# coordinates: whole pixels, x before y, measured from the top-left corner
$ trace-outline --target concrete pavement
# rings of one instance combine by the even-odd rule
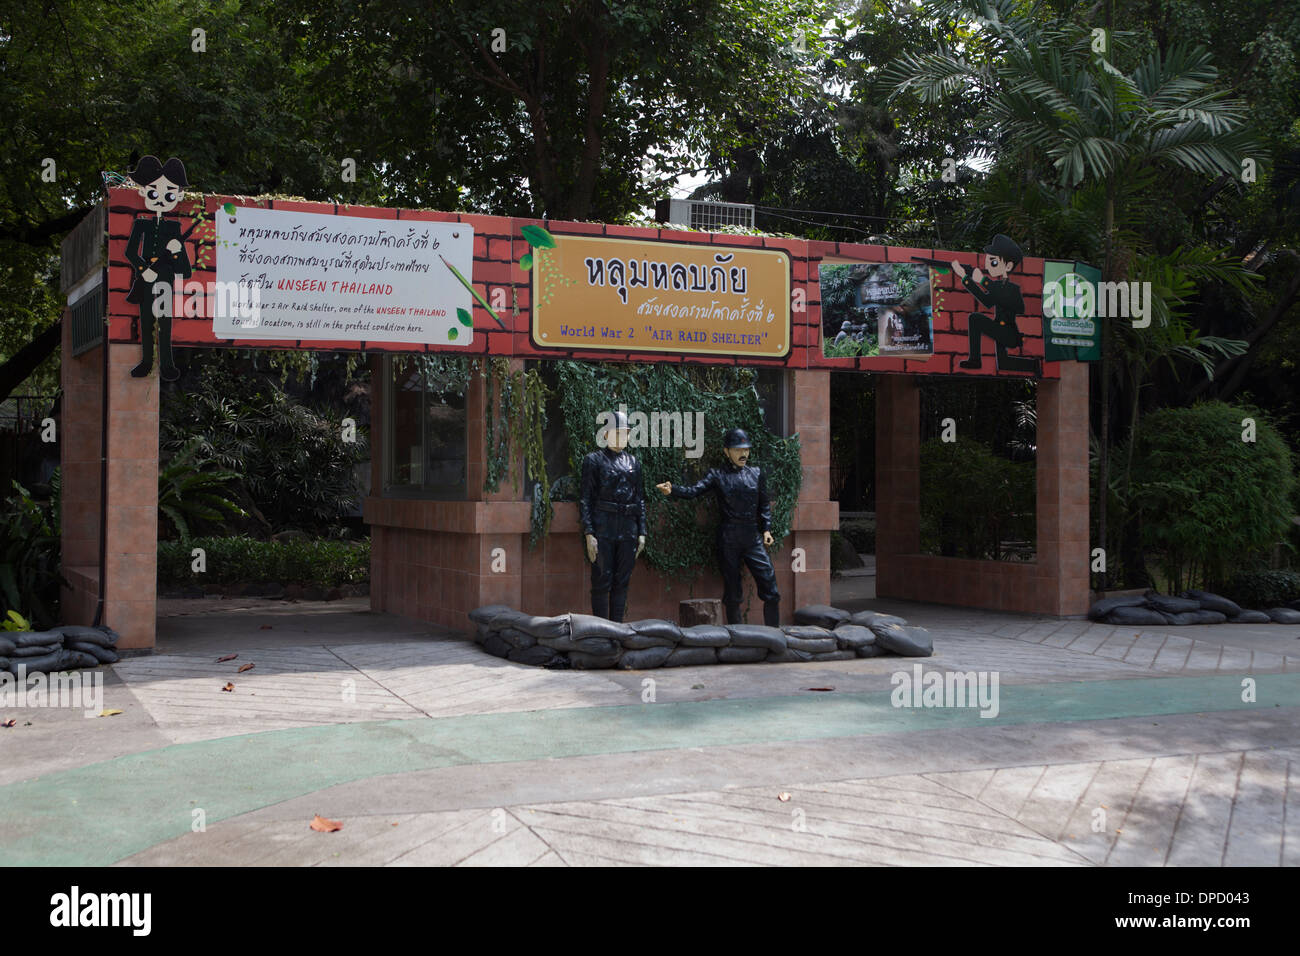
[[[841,592],[835,603],[891,611],[932,629],[937,654],[921,661],[881,658],[820,664],[714,666],[642,672],[547,672],[492,658],[462,638],[367,610],[364,600],[315,605],[250,600],[205,607],[193,602],[162,602],[159,653],[106,668],[105,705],[123,714],[87,720],[77,711],[37,708],[14,712],[18,726],[0,732],[0,863],[125,864],[644,864],[1295,865],[1300,859],[1300,750],[1293,732],[1300,707],[1300,627],[1194,627],[1156,631],[866,599]],[[919,663],[925,672],[987,672],[1000,678],[997,717],[970,707],[895,707],[893,675]],[[306,826],[314,813],[344,821],[339,833],[317,833]]]

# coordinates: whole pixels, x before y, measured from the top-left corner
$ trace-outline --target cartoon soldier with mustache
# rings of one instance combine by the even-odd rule
[[[142,361],[130,372],[133,377],[145,377],[152,371],[154,360],[154,326],[157,318],[160,377],[166,381],[174,381],[180,376],[173,362],[171,343],[171,325],[173,309],[173,281],[178,276],[188,279],[191,275],[191,264],[185,250],[179,220],[163,217],[176,207],[183,197],[188,182],[182,160],[173,157],[162,163],[155,156],[145,155],[129,176],[136,183],[148,214],[134,220],[124,255],[137,273],[127,296],[127,301],[138,305],[142,348]]]

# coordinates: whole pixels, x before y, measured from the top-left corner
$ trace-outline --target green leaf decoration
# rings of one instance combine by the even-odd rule
[[[467,310],[458,307],[456,310],[458,321],[463,325],[468,327],[472,327],[473,323],[471,315]],[[453,333],[455,330],[453,326]]]
[[[503,329],[507,328],[504,322],[497,314],[486,300],[459,271],[445,257],[440,255],[440,257],[446,266],[461,283]]]
[[[522,256],[519,263],[521,268],[525,271],[529,271],[533,265],[533,257],[531,253],[529,253]]]
[[[556,248],[557,244],[555,238],[544,228],[533,225],[521,226],[521,232],[525,240],[534,248]]]
[[[232,216],[236,214],[236,208],[235,204],[231,202],[226,202],[228,203],[223,204],[223,209],[227,214]]]
[[[459,330],[453,325],[448,332],[448,338],[453,341],[458,338]],[[457,311],[463,313],[463,310],[459,310]]]

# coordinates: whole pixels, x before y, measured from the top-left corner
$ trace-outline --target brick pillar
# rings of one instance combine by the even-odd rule
[[[1037,528],[1036,563],[1040,574],[1036,585],[1042,595],[1041,606],[1045,612],[1064,616],[1085,613],[1089,602],[1089,498],[1088,443],[1089,369],[1085,363],[1061,362],[1061,379],[1039,381],[1037,403]]]
[[[119,648],[153,648],[156,634],[157,528],[157,503],[160,382],[156,374],[143,378],[132,378],[128,372],[140,361],[139,345],[109,345],[109,391],[105,593],[103,622],[120,633]]]
[[[98,597],[100,521],[103,354],[101,346],[74,357],[72,351],[70,310],[64,310],[62,331],[61,385],[63,390],[58,436],[61,461],[61,537],[62,571],[68,586],[62,589],[60,620],[70,624],[90,625],[94,618]]]
[[[801,548],[805,551],[806,570],[792,575],[792,594],[782,596],[782,621],[791,621],[794,609],[812,604],[828,604],[830,600],[830,534],[838,525],[838,503],[829,500],[830,449],[829,409],[830,399],[830,370],[795,370],[790,373],[791,430],[799,436],[802,467],[802,484],[793,522],[794,528],[789,548],[776,554],[775,561],[790,563],[793,548]]]
[[[920,549],[919,472],[919,391],[914,376],[883,374],[876,378],[876,521],[877,595],[881,597],[901,596],[905,586],[906,568],[890,560],[892,556],[918,553]]]

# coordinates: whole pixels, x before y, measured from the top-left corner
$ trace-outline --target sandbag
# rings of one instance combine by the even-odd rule
[[[16,646],[12,640],[0,633],[0,655],[7,655],[12,653]]]
[[[868,658],[880,656],[887,654],[886,650],[877,643],[873,643],[855,647],[854,652],[858,658]]]
[[[671,645],[636,650],[625,651],[618,662],[618,668],[632,670],[641,670],[661,667],[675,648]]]
[[[119,635],[111,629],[78,625],[63,625],[52,630],[61,633],[65,646],[69,646],[72,641],[97,645],[103,647],[111,647],[115,645]]]
[[[787,642],[784,634],[779,628],[753,624],[725,625],[731,639],[731,645],[737,647],[759,647],[772,651],[779,651],[787,648]]]
[[[680,646],[670,652],[662,667],[669,667],[709,665],[717,664],[717,653],[715,648],[710,646]]]
[[[670,649],[676,646],[676,642],[668,638],[654,635],[648,635],[636,632],[621,639],[620,643],[627,650],[639,650],[651,648],[665,647]]]
[[[811,625],[787,625],[780,628],[787,637],[787,642],[790,637],[805,639],[819,639],[831,637],[833,632],[827,628]]]
[[[57,653],[62,647],[58,644],[52,645],[39,645],[23,647],[17,647],[11,652],[10,656],[17,659],[44,656],[50,654]]]
[[[561,637],[570,633],[570,616],[566,614],[557,616],[540,616],[526,615],[513,627],[535,638],[550,637]]]
[[[830,629],[849,620],[850,616],[849,612],[826,605],[811,605],[795,610],[794,615],[795,624],[820,626]]]
[[[507,627],[496,632],[499,638],[510,644],[513,648],[520,649],[529,648],[537,644],[537,640],[533,635],[512,627]]]
[[[514,648],[506,641],[500,637],[498,632],[493,631],[487,634],[484,638],[481,643],[484,649],[494,656],[505,658]]]
[[[489,627],[496,632],[511,627],[521,629],[522,624],[532,616],[517,610],[508,608],[495,614],[489,622]]]
[[[1202,609],[1219,612],[1230,618],[1243,610],[1239,605],[1227,598],[1208,592],[1193,589],[1182,592],[1179,596],[1197,601]]]
[[[681,641],[682,629],[675,623],[667,620],[657,619],[646,619],[629,623],[630,625],[639,635],[657,638],[668,641],[674,645]]]
[[[834,636],[829,635],[823,638],[815,638],[811,639],[787,636],[787,647],[814,654],[831,652],[839,649]]]
[[[1092,620],[1099,621],[1106,617],[1112,610],[1122,607],[1136,607],[1145,605],[1146,597],[1139,595],[1107,597],[1094,603],[1087,612],[1087,617]]]
[[[1283,624],[1300,624],[1300,611],[1284,607],[1276,607],[1265,610],[1265,612],[1269,617],[1272,622]]]
[[[1272,620],[1266,612],[1255,610],[1243,610],[1238,615],[1229,616],[1229,623],[1248,624],[1263,624],[1272,623]]]
[[[569,615],[570,624],[569,635],[575,641],[591,638],[604,638],[617,643],[636,632],[628,624],[590,615],[576,613]]]
[[[1291,609],[1300,610],[1300,599],[1299,599],[1288,602],[1285,606]]]
[[[56,670],[66,670],[97,667],[100,663],[96,657],[86,652],[65,649],[62,653]]]
[[[554,650],[567,653],[576,652],[599,655],[613,654],[615,657],[623,651],[619,640],[606,637],[589,637],[578,639],[568,636],[557,638],[541,638],[537,639],[538,644],[548,647]]]
[[[476,624],[490,624],[494,617],[501,613],[514,610],[507,605],[501,604],[493,604],[476,608],[468,612],[468,617]]]
[[[857,656],[853,650],[835,650],[812,654],[813,662],[825,662],[846,660],[853,659]]]
[[[40,632],[28,631],[13,633],[10,638],[13,642],[16,648],[39,646],[62,646],[62,634],[55,632]]]
[[[796,649],[792,647],[788,647],[780,652],[769,652],[765,659],[767,662],[776,663],[786,663],[807,662],[813,660],[813,655],[808,651]]]
[[[1163,625],[1169,622],[1160,611],[1142,606],[1126,606],[1118,607],[1109,612],[1104,619],[1104,623],[1115,625]]]
[[[1226,622],[1226,617],[1222,612],[1207,610],[1198,610],[1169,615],[1173,619],[1171,623],[1178,625],[1205,625],[1220,624]]]
[[[1195,600],[1162,595],[1149,590],[1145,596],[1145,603],[1147,607],[1171,614],[1179,614],[1200,609],[1200,602]]]
[[[566,659],[562,654],[544,646],[534,644],[533,646],[512,649],[507,656],[507,659],[513,662],[535,666],[546,666]]]
[[[596,654],[579,651],[573,651],[568,654],[570,665],[575,669],[584,670],[613,668],[618,662],[622,652],[610,654]]]
[[[875,623],[903,626],[907,624],[906,620],[896,616],[870,610],[855,612],[850,618],[848,623],[865,627],[869,627]]]
[[[752,646],[729,646],[717,649],[717,659],[719,663],[727,664],[736,663],[756,663],[765,659],[768,655],[768,649],[764,647]],[[783,646],[782,651],[786,650]]]
[[[681,629],[681,646],[687,648],[713,648],[730,645],[731,637],[726,628],[718,625],[698,625]]]
[[[0,657],[0,672],[7,672],[11,671],[11,662],[9,657]]]
[[[98,663],[112,664],[118,662],[119,656],[113,648],[86,642],[75,641],[68,644],[68,649],[88,654],[95,658]]]
[[[11,658],[11,668],[16,674],[20,667],[25,668],[27,673],[58,671],[63,651],[59,650],[39,657]]]
[[[889,627],[873,627],[872,630],[877,636],[876,646],[882,647],[888,652],[902,656],[913,657],[931,656],[933,652],[933,643],[931,635],[926,629],[916,626],[891,626]]]
[[[853,624],[843,624],[834,629],[832,634],[837,643],[837,647],[842,650],[855,650],[866,645],[874,644],[877,640],[876,636],[869,627]]]

